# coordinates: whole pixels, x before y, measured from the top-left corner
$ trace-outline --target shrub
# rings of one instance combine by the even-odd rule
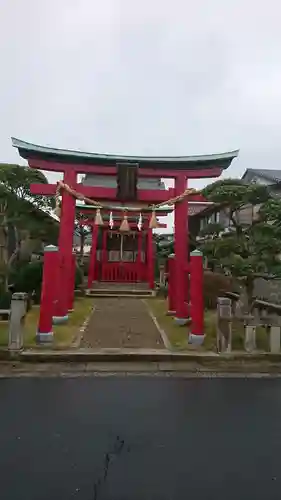
[[[10,282],[13,281],[13,292],[25,292],[32,296],[35,303],[40,303],[42,282],[43,272],[43,261],[34,261],[20,267],[17,271],[17,273],[13,272],[10,278]],[[75,288],[79,287],[83,282],[83,273],[81,269],[77,265],[76,269],[75,282]],[[55,269],[54,272],[55,275]]]
[[[12,295],[11,291],[7,291],[5,292],[1,292],[0,295],[0,309],[10,309]]]
[[[204,303],[206,309],[215,309],[217,306],[217,298],[227,291],[227,292],[236,291],[236,286],[233,278],[224,275],[220,273],[208,271],[204,271],[203,285]]]
[[[16,276],[14,276],[14,291],[17,292],[35,293],[40,296],[41,290],[43,271],[43,261],[35,261],[31,262],[20,268]]]

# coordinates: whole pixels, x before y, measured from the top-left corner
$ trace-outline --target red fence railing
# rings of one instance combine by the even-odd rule
[[[137,263],[133,262],[134,263],[122,262],[108,262],[102,264],[101,277],[101,281],[116,282],[122,282],[131,283],[145,280],[144,271],[145,271],[144,266],[139,267]]]

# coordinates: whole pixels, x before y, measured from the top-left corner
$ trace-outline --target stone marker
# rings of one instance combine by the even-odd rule
[[[236,300],[238,301],[234,301],[233,312],[234,310],[234,315],[237,319],[241,319],[243,316],[243,305],[241,299]]]
[[[231,352],[232,334],[232,306],[231,299],[223,297],[218,297],[217,302],[217,348],[218,352]]]
[[[244,345],[245,351],[249,353],[254,351],[255,349],[256,351],[256,328],[254,316],[249,316],[247,319],[248,324],[246,324],[245,329],[245,334]]]
[[[273,353],[279,353],[280,351],[280,316],[279,316],[275,313],[273,314],[272,314],[270,323],[269,328],[269,336],[270,352]]]
[[[27,293],[15,293],[12,295],[11,306],[11,310],[9,328],[9,335],[8,346],[9,350],[20,350],[23,346],[23,331],[24,321],[26,313],[27,307]]]

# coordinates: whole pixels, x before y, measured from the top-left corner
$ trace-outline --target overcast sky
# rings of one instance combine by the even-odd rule
[[[17,151],[11,148],[11,135],[39,144],[97,152],[149,155],[184,155],[222,152],[240,148],[240,156],[228,171],[228,176],[241,176],[247,167],[266,168],[280,168],[281,146],[281,32],[280,28],[281,0],[86,0],[0,0],[0,47],[1,60],[0,97],[1,101],[0,140],[1,162],[20,162]]]

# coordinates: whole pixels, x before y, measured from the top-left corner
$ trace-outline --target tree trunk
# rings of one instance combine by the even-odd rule
[[[255,279],[247,278],[244,284],[243,289],[240,295],[240,300],[242,308],[242,312],[245,322],[246,325],[252,324],[254,316],[253,312],[254,306],[254,280]]]
[[[25,261],[30,261],[33,251],[33,249],[34,243],[29,234],[24,234],[24,237],[21,239],[19,247],[19,256],[20,260]]]
[[[8,242],[7,233],[8,235],[7,227],[6,218],[4,214],[2,221],[2,224],[0,224],[0,278],[1,282],[0,287],[3,291],[7,291],[8,289]]]

